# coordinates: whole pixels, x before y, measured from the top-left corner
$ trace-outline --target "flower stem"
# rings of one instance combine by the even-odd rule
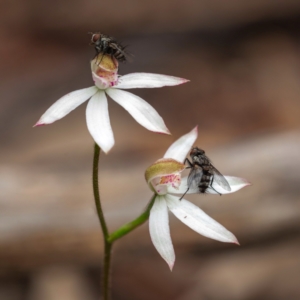
[[[108,241],[109,234],[105,219],[102,208],[100,198],[98,178],[98,168],[101,149],[95,142],[94,150],[93,165],[93,190],[94,196],[97,212],[101,227],[104,239],[104,253],[103,264],[102,287],[102,294],[103,300],[110,300],[110,275],[111,255],[112,243]]]
[[[154,203],[156,196],[156,194],[154,194],[151,199],[147,206],[145,211],[142,214],[132,221],[126,224],[125,224],[115,231],[109,235],[108,240],[109,242],[113,242],[118,239],[122,237],[127,234],[133,230],[137,227],[141,225],[148,220],[150,212],[151,209]]]
[[[102,295],[104,300],[108,300],[111,299],[110,292],[111,288],[110,279],[111,257],[112,243],[109,242],[105,240],[104,251],[103,271],[102,282]]]
[[[98,217],[99,219],[103,234],[105,240],[107,240],[107,239],[109,235],[108,230],[104,216],[101,204],[100,197],[98,179],[98,167],[101,149],[95,142],[94,150],[93,167],[93,190],[95,202],[97,210]]]
[[[103,265],[102,288],[102,300],[110,300],[110,279],[111,257],[111,253],[113,242],[127,234],[148,220],[150,213],[150,211],[154,203],[156,196],[156,194],[153,195],[145,210],[142,214],[132,221],[122,226],[111,234],[109,234],[108,228],[105,219],[101,204],[100,198],[98,178],[98,168],[101,149],[95,142],[94,150],[93,167],[93,188],[94,196],[97,212],[101,227],[104,239],[104,254]]]

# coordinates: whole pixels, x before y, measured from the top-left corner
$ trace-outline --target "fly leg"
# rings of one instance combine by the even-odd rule
[[[183,200],[181,199],[185,196],[189,189],[189,187],[188,187],[184,194],[179,198],[179,200]]]
[[[99,63],[97,63],[97,66],[100,66],[101,62],[102,62],[103,58],[107,52],[107,51],[109,47],[109,45],[107,41],[104,41],[103,44],[102,48],[101,46],[102,50],[102,51],[98,53],[99,54],[95,56],[98,56],[101,52],[102,54],[102,55],[101,59]]]
[[[221,196],[223,195],[217,191],[212,185],[213,185],[214,177],[213,175],[212,180],[210,186],[215,192]]]
[[[188,163],[189,166],[185,168],[188,169],[193,167],[193,165],[189,160],[187,157],[184,161],[184,164]]]
[[[98,68],[99,67],[105,54],[105,52],[103,52],[101,53],[102,55],[99,63],[97,63]],[[99,53],[96,55],[96,57],[99,56],[100,53]]]
[[[194,167],[193,166],[193,165],[189,160],[187,157],[184,161],[184,164],[188,163],[188,167],[185,168],[187,169]],[[179,200],[183,200],[182,199],[186,194],[189,190],[190,187],[188,187],[184,194],[181,196]]]

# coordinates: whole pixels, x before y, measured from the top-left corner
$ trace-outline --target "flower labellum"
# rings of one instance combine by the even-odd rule
[[[91,61],[91,64],[92,76],[96,86],[100,89],[105,89],[113,86],[117,84],[118,78],[118,62],[113,56],[109,55],[105,54],[107,55],[100,55],[96,56],[94,60]]]
[[[181,181],[181,172],[185,169],[185,165],[173,159],[160,159],[148,168],[145,173],[145,177],[151,189],[159,195],[167,193],[167,186],[171,186],[176,189],[178,189],[180,185]]]

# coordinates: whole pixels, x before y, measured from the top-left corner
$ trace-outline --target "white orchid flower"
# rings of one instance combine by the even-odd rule
[[[184,199],[180,200],[180,197],[187,189],[187,177],[181,179],[181,172],[185,169],[184,160],[197,138],[198,132],[197,127],[190,132],[180,138],[171,145],[165,154],[163,159],[159,160],[147,169],[145,175],[147,181],[150,187],[157,195],[150,213],[149,222],[149,227],[151,239],[156,249],[172,270],[175,262],[175,254],[170,234],[168,209],[181,221],[195,231],[204,236],[223,242],[229,242],[238,244],[236,237],[224,227],[206,214],[198,207],[192,203]],[[217,183],[213,183],[213,189],[207,189],[208,193],[218,193],[222,194],[235,192],[249,185],[249,182],[242,178],[228,176],[224,176],[231,187],[230,191],[222,189]],[[199,193],[199,189],[191,187],[188,193]],[[170,194],[178,194],[179,196],[175,196]]]
[[[122,76],[118,76],[118,64],[117,60],[109,55],[103,56],[99,55],[91,62],[92,74],[95,86],[74,91],[64,96],[55,102],[42,116],[34,126],[39,126],[52,123],[62,118],[83,103],[89,99],[86,111],[86,118],[88,130],[97,144],[107,153],[114,146],[114,137],[110,122],[106,94],[130,113],[136,121],[147,129],[158,133],[169,134],[170,133],[163,120],[154,108],[141,98],[129,92],[123,91],[123,89],[142,88],[156,88],[166,86],[172,86],[182,84],[188,81],[188,80],[171,76],[147,73],[134,73]]]

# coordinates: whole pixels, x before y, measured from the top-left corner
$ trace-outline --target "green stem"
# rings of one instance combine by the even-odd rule
[[[104,239],[104,248],[103,269],[102,284],[102,288],[101,293],[102,291],[103,300],[110,300],[110,276],[111,254],[112,244],[108,240],[109,234],[101,204],[100,198],[98,178],[98,168],[101,149],[95,142],[94,150],[93,167],[93,190],[94,196],[97,212],[101,227]]]
[[[118,229],[109,235],[108,240],[111,243],[127,234],[133,230],[137,227],[141,225],[148,220],[150,212],[151,209],[154,203],[156,196],[156,194],[154,194],[151,199],[145,211],[138,217],[132,221],[122,226]]]
[[[102,292],[103,298],[104,300],[108,300],[111,299],[110,293],[111,289],[110,279],[111,279],[110,273],[111,263],[111,257],[112,243],[109,242],[105,240],[104,251],[104,259],[103,268],[102,287]]]
[[[148,220],[150,213],[150,211],[154,203],[156,197],[155,193],[152,197],[144,212],[138,217],[132,221],[122,226],[111,234],[109,234],[108,228],[105,219],[100,199],[99,187],[98,178],[98,168],[101,149],[95,142],[94,150],[93,167],[93,190],[94,196],[97,212],[101,227],[104,239],[104,252],[103,265],[102,288],[102,292],[103,300],[110,300],[110,279],[111,257],[111,253],[113,242],[127,234]]]
[[[101,149],[95,142],[94,150],[93,167],[93,190],[95,202],[97,210],[98,217],[99,219],[103,234],[105,240],[107,240],[107,239],[109,235],[108,230],[104,216],[101,204],[100,197],[98,179],[98,167]]]

